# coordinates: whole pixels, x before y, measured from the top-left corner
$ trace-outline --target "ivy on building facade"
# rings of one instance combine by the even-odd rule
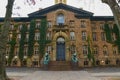
[[[51,42],[50,40],[46,40],[46,36],[47,28],[47,20],[45,18],[41,20],[40,34],[40,38],[39,43],[40,47],[39,48],[40,54],[43,56],[45,54],[45,50],[46,44],[47,44]]]
[[[112,37],[111,33],[112,35],[112,30],[110,29],[109,24],[106,23],[104,26],[104,30],[106,34],[106,38],[107,42],[111,43],[112,41]]]
[[[88,45],[88,52],[87,57],[89,60],[90,61],[91,61],[94,66],[95,64],[95,60],[94,55],[92,51],[92,42],[90,38],[90,37],[89,35],[87,39]]]
[[[19,58],[22,64],[24,53],[24,49],[25,39],[26,35],[25,35],[27,31],[27,27],[26,24],[23,24],[20,32],[21,32],[21,36],[19,49]]]
[[[0,23],[0,33],[1,31],[2,25]]]
[[[7,43],[10,44],[10,51],[8,61],[8,65],[10,65],[14,56],[14,53],[16,41],[16,37],[17,35],[16,30],[13,30],[12,33],[13,37],[12,35],[12,40]],[[15,27],[17,26],[16,24]]]
[[[36,23],[35,20],[32,20],[30,23],[29,35],[28,48],[28,57],[32,57],[34,49],[33,50],[34,44],[34,42],[35,30]]]
[[[114,24],[112,29],[110,29],[109,25],[106,23],[104,26],[104,30],[106,34],[106,36],[107,42],[112,43],[112,44],[117,46],[118,47],[118,51],[120,54],[120,35],[119,30],[116,24]],[[113,41],[112,39],[112,35],[110,34],[115,33],[115,38],[117,39]]]
[[[113,33],[115,33],[116,41],[115,39],[114,44],[118,46],[118,51],[120,54],[120,33],[118,28],[116,24],[114,24],[113,29]]]

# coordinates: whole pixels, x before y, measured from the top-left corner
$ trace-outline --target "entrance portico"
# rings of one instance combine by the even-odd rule
[[[53,52],[51,56],[51,60],[54,61],[70,61],[70,57],[69,48],[69,40],[67,34],[65,32],[59,31],[61,32],[58,32],[54,35],[52,44],[53,48]]]

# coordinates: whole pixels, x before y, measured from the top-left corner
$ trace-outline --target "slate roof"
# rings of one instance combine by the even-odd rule
[[[72,6],[60,3],[58,4],[56,4],[52,6],[45,8],[35,12],[28,14],[29,17],[40,16],[41,16],[50,12],[53,11],[60,9],[62,9],[74,12],[76,14],[78,14],[82,16],[93,16],[93,13],[91,12],[86,11]]]
[[[114,17],[112,16],[95,16],[91,17],[91,20],[94,21],[113,21],[114,19]]]
[[[74,13],[75,13],[75,17],[80,19],[81,18],[88,18],[93,21],[113,21],[114,19],[114,17],[112,16],[93,16],[93,13],[88,11],[86,11],[82,9],[77,8],[72,6],[60,3],[58,4],[56,4],[51,6],[37,11],[32,13],[28,14],[28,17],[13,17],[12,19],[17,22],[23,22],[21,21],[26,22],[28,22],[32,20],[33,19],[39,19],[47,17],[44,15],[46,14],[53,11],[60,9],[62,9],[70,11]],[[3,22],[4,20],[4,18],[2,17],[0,17],[0,22]]]

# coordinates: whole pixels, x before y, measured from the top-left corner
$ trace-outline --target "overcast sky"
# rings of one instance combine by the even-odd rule
[[[83,8],[83,9],[94,13],[95,16],[112,16],[112,13],[108,5],[102,3],[101,0],[67,0],[67,4],[78,8]],[[45,0],[39,1],[41,0],[35,0],[37,1],[36,5],[32,6],[28,6],[28,4],[26,4],[25,5],[24,0],[15,0],[15,4],[17,4],[13,7],[16,8],[18,6],[19,6],[22,8],[18,10],[19,9],[14,9],[13,12],[13,14],[15,14],[19,13],[21,17],[26,17],[27,15],[28,14],[38,10],[41,8],[44,8],[55,4],[54,1],[55,0]],[[6,9],[5,9],[7,2],[7,0],[0,0],[0,17],[4,17]],[[12,15],[15,17],[18,15]]]

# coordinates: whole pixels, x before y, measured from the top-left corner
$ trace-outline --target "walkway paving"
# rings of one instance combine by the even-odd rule
[[[23,77],[22,79],[19,80],[102,80],[100,79],[99,79],[93,76],[91,76],[91,74],[86,71],[37,71],[33,73],[34,74],[28,75],[27,77]]]
[[[38,68],[7,68],[7,72],[8,76],[14,78],[14,80],[120,80],[120,68],[113,68],[115,67],[111,68],[113,67],[109,68],[110,67],[106,68],[92,68],[88,69],[90,68],[80,70],[78,71],[43,71]],[[116,79],[113,79],[114,78]]]

